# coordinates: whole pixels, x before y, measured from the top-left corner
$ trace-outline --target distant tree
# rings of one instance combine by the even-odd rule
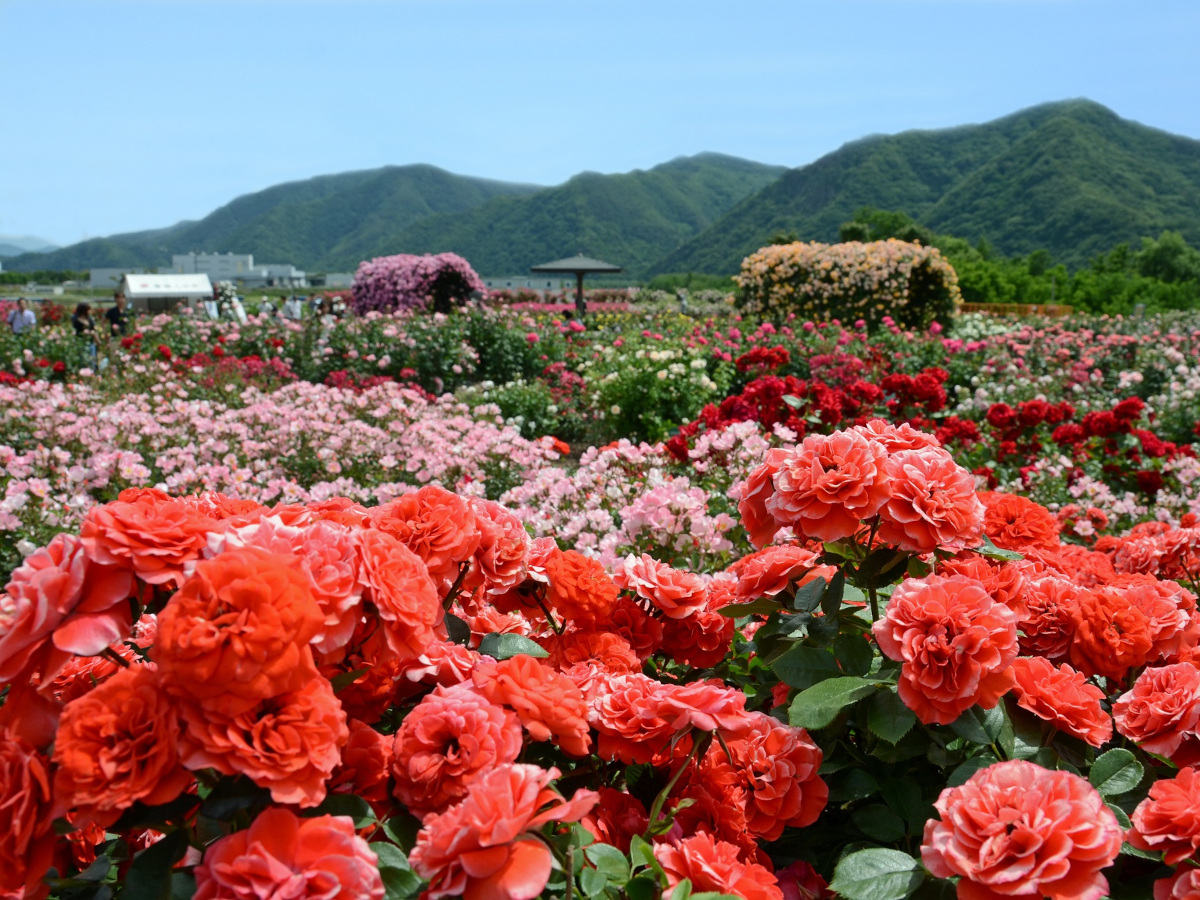
[[[839,239],[844,242],[849,241],[872,242],[893,238],[906,242],[932,246],[935,242],[935,235],[931,230],[918,224],[908,215],[900,211],[886,211],[864,206],[856,212],[854,218],[839,228]]]
[[[1200,252],[1190,246],[1178,231],[1164,231],[1157,240],[1147,238],[1143,240],[1142,247],[1135,255],[1135,263],[1138,271],[1142,276],[1173,284],[1187,282],[1200,281]]]
[[[770,239],[768,245],[785,245],[794,243],[800,240],[797,234],[793,231],[789,232],[777,231]]]
[[[1053,263],[1053,259],[1049,251],[1044,249],[1040,249],[1029,255],[1027,262],[1027,266],[1029,274],[1034,277],[1038,277],[1044,274],[1049,270]]]

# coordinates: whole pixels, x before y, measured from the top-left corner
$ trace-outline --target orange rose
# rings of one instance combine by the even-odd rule
[[[364,531],[359,536],[360,571],[365,587],[365,597],[375,606],[390,648],[403,658],[420,656],[438,636],[436,629],[444,620],[444,613],[436,587],[421,559],[396,539],[383,531]]]
[[[195,869],[196,887],[195,900],[329,900],[382,900],[385,890],[379,870],[379,859],[364,839],[357,835],[350,817],[323,816],[301,819],[289,810],[275,807],[264,810],[248,828],[214,841],[206,850],[203,860]]]
[[[1145,669],[1130,690],[1114,702],[1113,713],[1117,731],[1149,752],[1169,758],[1178,765],[1190,765],[1200,760],[1200,670],[1188,662]]]
[[[992,598],[1010,608],[1021,618],[1026,614],[1025,594],[1030,581],[1019,568],[1011,563],[994,561],[969,550],[952,557],[938,562],[937,575],[963,575],[980,582]]]
[[[681,619],[706,607],[707,591],[703,578],[696,574],[676,569],[656,560],[647,554],[637,557],[630,555],[616,565],[613,580],[619,588],[630,590],[643,599],[649,601],[669,619]]]
[[[91,562],[79,537],[60,533],[44,548],[32,552],[14,572],[0,599],[0,684],[30,678],[36,670],[42,687],[54,679],[73,654],[88,655],[100,653],[111,643],[129,635],[132,615],[127,600],[133,589],[133,577],[122,568]]]
[[[1082,592],[1073,611],[1074,636],[1069,648],[1069,657],[1072,665],[1088,676],[1100,675],[1117,682],[1124,680],[1130,669],[1143,666],[1155,656],[1155,630],[1153,618],[1141,607],[1129,602],[1128,595],[1123,592],[1103,587]],[[1158,598],[1140,593],[1135,599],[1155,600]]]
[[[1100,704],[1105,695],[1103,691],[1087,682],[1083,675],[1064,663],[1057,669],[1046,658],[1017,658],[1012,665],[1016,681],[1014,692],[1020,706],[1059,729],[1098,748],[1111,740],[1113,731],[1112,721]]]
[[[597,842],[609,844],[628,854],[633,836],[643,835],[649,823],[647,809],[641,801],[626,792],[602,786],[598,791],[599,801],[581,821],[584,828],[596,838]]]
[[[316,675],[298,690],[266,699],[257,706],[233,716],[210,710],[186,699],[180,706],[185,727],[180,756],[188,769],[213,768],[227,775],[244,774],[260,787],[269,789],[274,802],[316,807],[326,798],[326,781],[340,762],[340,750],[349,737],[345,714],[328,681]]]
[[[1066,659],[1076,630],[1076,619],[1079,603],[1084,593],[1083,589],[1062,578],[1048,577],[1029,582],[1025,595],[1025,612],[1020,621],[1020,647],[1022,653],[1043,657],[1053,660]]]
[[[55,840],[51,807],[51,785],[49,761],[20,736],[6,729],[0,729],[0,833],[5,837],[0,843],[0,891],[30,900],[39,900],[47,895],[50,887],[42,883],[42,879],[52,865]]]
[[[629,643],[619,635],[611,632],[567,629],[564,634],[547,637],[539,641],[549,654],[547,664],[569,677],[589,700],[595,691],[601,687],[609,675],[641,672],[641,663]]]
[[[930,576],[921,580],[908,578],[895,589],[884,616],[875,623],[872,630],[883,654],[902,663],[898,690],[902,700],[924,724],[949,724],[975,703],[990,710],[1015,683],[1011,665],[1017,654],[1016,615],[1007,607],[994,601],[979,583],[962,576]]]
[[[545,561],[545,571],[548,582],[547,601],[567,621],[583,627],[593,627],[598,623],[607,622],[618,597],[619,590],[599,561],[574,551],[563,551],[554,549]]]
[[[1183,768],[1171,779],[1161,779],[1150,785],[1149,796],[1138,805],[1131,818],[1133,826],[1127,837],[1134,847],[1154,853],[1164,852],[1163,862],[1173,867],[1200,850],[1200,773],[1194,768]]]
[[[393,806],[389,787],[392,758],[392,739],[378,732],[370,726],[358,720],[350,719],[348,723],[349,737],[341,753],[341,761],[328,780],[329,793],[350,793],[361,797],[370,803],[378,818],[384,820]]]
[[[472,499],[471,505],[480,534],[480,543],[473,556],[472,569],[466,580],[469,588],[482,587],[487,595],[492,596],[503,594],[521,584],[526,578],[526,560],[531,542],[528,533],[519,519],[499,504],[488,500]]]
[[[406,494],[371,511],[370,518],[373,526],[401,542],[425,563],[440,595],[444,595],[458,577],[460,565],[469,563],[480,545],[481,537],[471,506],[461,497],[437,486],[426,486],[415,492]]]
[[[180,794],[192,779],[180,764],[178,749],[179,726],[176,709],[163,690],[155,667],[138,664],[119,672],[87,694],[67,704],[62,713],[55,742],[53,760],[56,765],[54,791],[59,813],[74,809],[89,821],[108,826],[137,800],[151,806],[166,803]]]
[[[626,596],[621,596],[618,600],[611,614],[611,629],[628,643],[639,659],[643,661],[662,647],[664,631],[662,622],[637,603]]]
[[[700,668],[716,666],[727,656],[732,646],[735,624],[734,619],[721,614],[711,607],[681,619],[666,619],[664,623],[662,648],[671,659],[682,664]]]
[[[852,431],[843,431],[828,435],[810,435],[782,461],[773,479],[775,491],[766,502],[766,508],[780,525],[789,525],[799,534],[829,542],[852,536],[863,521],[874,516],[888,500],[890,492],[885,466],[888,453],[884,446]]]
[[[818,554],[794,544],[786,544],[764,548],[738,560],[729,567],[728,571],[736,576],[736,603],[745,603],[759,598],[775,596],[791,587],[796,590],[818,578],[822,578],[828,583],[836,573],[837,569],[831,565],[818,565]]]
[[[448,688],[438,687],[423,699],[405,718],[394,739],[393,754],[394,795],[418,816],[439,812],[465,796],[472,782],[498,765],[515,761],[522,747],[522,736],[519,721],[513,713],[491,702],[469,683]]]
[[[739,487],[740,495],[738,510],[750,541],[755,547],[763,547],[771,542],[781,527],[767,507],[767,502],[775,490],[773,480],[780,467],[790,454],[787,450],[775,448],[767,451],[762,464],[750,472],[745,482]]]
[[[471,677],[477,689],[492,702],[513,710],[534,741],[553,741],[571,756],[587,756],[590,738],[587,717],[587,706],[579,689],[570,679],[527,655],[518,655],[498,663],[482,662],[475,667]]]
[[[423,897],[432,900],[445,897],[533,899],[543,892],[552,870],[552,852],[535,834],[541,826],[551,821],[577,822],[597,803],[597,793],[579,789],[569,801],[547,785],[560,774],[557,769],[542,770],[536,766],[511,764],[493,769],[474,783],[465,799],[444,813],[426,818],[409,859],[414,871],[430,883]]]
[[[131,570],[146,583],[178,586],[184,581],[186,565],[200,559],[210,531],[218,530],[217,521],[202,504],[174,498],[158,490],[143,489],[122,491],[118,500],[88,510],[81,525],[80,535],[89,557],[98,563],[119,566]]]
[[[979,493],[979,498],[986,507],[983,524],[984,532],[999,547],[1020,552],[1029,549],[1054,550],[1059,544],[1059,527],[1056,517],[1045,508],[1024,497],[1001,492]]]
[[[973,476],[942,449],[929,447],[923,449],[897,451],[888,456],[884,469],[890,482],[890,496],[881,510],[879,538],[904,550],[924,554],[939,548],[952,551],[977,546],[982,542],[984,509],[976,495]]]
[[[307,578],[295,568],[292,559],[249,548],[227,552],[197,565],[194,576],[173,596],[159,616],[158,639],[152,653],[169,692],[197,700],[206,707],[229,717],[250,711],[262,701],[279,694],[304,688],[317,674],[309,642],[323,629],[323,616],[312,595]]]
[[[709,834],[697,834],[673,844],[659,843],[654,846],[654,854],[666,874],[668,889],[672,890],[685,879],[690,880],[694,892],[713,892],[741,897],[747,900],[783,900],[784,896],[773,873],[763,866],[756,863],[743,862],[738,847],[726,842],[716,840]]]
[[[935,806],[942,820],[927,821],[921,850],[924,866],[939,879],[960,875],[959,896],[965,898],[1013,898],[1017,900],[1096,900],[1108,892],[1108,884],[1101,872],[1115,860],[1122,844],[1124,832],[1098,792],[1085,779],[1065,771],[1049,771],[1022,759],[997,763],[977,772],[963,785],[943,790]]]

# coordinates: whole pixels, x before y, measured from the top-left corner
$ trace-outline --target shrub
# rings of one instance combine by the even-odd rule
[[[473,292],[486,290],[483,282],[464,258],[452,253],[419,256],[408,254],[380,257],[360,263],[353,286],[353,310],[360,314],[370,311],[390,311],[398,309],[430,308],[438,312],[448,312],[452,305],[463,305]]]
[[[745,259],[736,280],[742,290],[741,304],[750,311],[780,320],[791,314],[814,319],[853,321],[861,318],[873,326],[888,314],[902,326],[923,329],[936,319],[947,320],[961,301],[956,273],[936,248],[892,239],[867,243],[855,241],[831,245],[799,242],[764,247]]]

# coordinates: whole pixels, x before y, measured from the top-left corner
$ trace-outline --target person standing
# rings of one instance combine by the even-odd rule
[[[80,302],[71,318],[71,323],[78,338],[84,343],[89,363],[94,363],[97,356],[97,335],[95,323],[91,315],[91,306],[85,302]]]
[[[114,306],[105,312],[104,317],[108,322],[110,335],[114,337],[126,335],[128,316],[126,312],[126,298],[123,292],[119,291],[114,295]]]
[[[32,332],[36,327],[37,322],[35,313],[29,308],[26,298],[20,297],[17,302],[17,306],[8,314],[7,321],[14,335],[18,335]]]

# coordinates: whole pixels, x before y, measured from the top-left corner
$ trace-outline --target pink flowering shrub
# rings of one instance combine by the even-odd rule
[[[352,309],[358,313],[404,309],[428,308],[440,312],[448,312],[451,306],[464,304],[472,292],[486,290],[483,282],[464,258],[452,253],[419,256],[408,254],[380,257],[360,263],[353,286]]]

